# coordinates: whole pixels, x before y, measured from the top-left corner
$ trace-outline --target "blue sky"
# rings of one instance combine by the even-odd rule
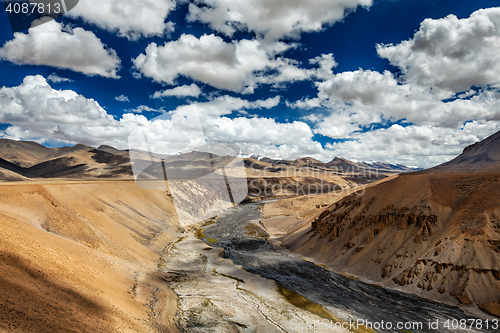
[[[111,0],[104,3],[97,0],[82,0],[66,16],[13,35],[6,15],[0,16],[0,109],[1,137],[36,141],[54,146],[81,143],[92,145],[108,144],[123,149],[141,145],[128,137],[139,128],[145,128],[152,148],[160,152],[173,152],[202,144],[203,138],[237,143],[243,152],[288,159],[311,156],[325,161],[340,156],[356,160],[379,161],[427,167],[452,159],[467,145],[494,133],[500,129],[500,61],[497,55],[500,50],[500,11],[498,1],[364,0],[238,0],[160,0]]]

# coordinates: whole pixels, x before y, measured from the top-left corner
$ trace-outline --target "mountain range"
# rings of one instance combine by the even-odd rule
[[[189,163],[191,167],[207,159],[206,153],[200,152],[192,152],[187,154],[170,156],[150,153],[138,150],[119,150],[109,146],[103,145],[96,148],[80,144],[71,147],[49,148],[35,142],[0,139],[0,179],[13,181],[40,178],[88,179],[93,178],[104,179],[108,178],[119,179],[132,179],[133,175],[130,158],[131,155],[134,161],[145,160],[150,161],[152,157],[156,166],[149,170],[153,176],[156,174],[155,167],[158,168],[162,159],[166,159],[166,165],[171,167],[170,174],[174,174],[180,162]],[[251,166],[259,166],[271,170],[273,166],[285,168],[315,167],[330,171],[336,171],[343,174],[350,174],[370,170],[385,173],[395,173],[415,171],[415,169],[400,165],[393,165],[385,163],[357,163],[338,157],[327,163],[310,158],[300,158],[296,160],[277,160],[255,155],[245,158],[247,168]],[[228,159],[212,154],[212,158],[218,163],[226,164]]]
[[[71,147],[49,148],[34,142],[17,141],[6,139],[0,139],[0,181],[55,180],[91,180],[137,180],[141,181],[164,180],[166,176],[169,181],[182,180],[192,180],[209,175],[215,170],[232,164],[235,156],[221,156],[201,151],[194,151],[182,154],[165,155],[136,150],[120,150],[109,146],[103,145],[96,148],[80,144]],[[246,176],[239,172],[236,181],[244,187],[243,182],[247,181],[248,193],[247,200],[253,200],[265,197],[276,197],[297,195],[299,190],[306,194],[312,191],[328,192],[336,189],[353,187],[374,182],[392,175],[417,170],[405,166],[382,163],[356,163],[343,158],[337,157],[327,163],[308,157],[291,160],[272,159],[256,155],[243,159]]]

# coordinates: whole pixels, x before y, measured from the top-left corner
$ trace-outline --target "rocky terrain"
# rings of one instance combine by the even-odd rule
[[[452,304],[461,304],[473,311],[475,305],[489,313],[500,317],[500,155],[499,132],[481,142],[466,148],[462,154],[452,161],[428,170],[401,175],[396,178],[368,188],[363,193],[353,194],[323,208],[316,205],[314,211],[303,215],[291,226],[286,227],[287,233],[278,239],[290,249],[324,264],[336,271],[358,276],[388,287],[398,289]]]

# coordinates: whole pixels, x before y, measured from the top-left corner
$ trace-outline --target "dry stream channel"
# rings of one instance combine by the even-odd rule
[[[216,223],[199,230],[196,234],[192,232],[165,248],[159,268],[165,273],[168,284],[178,296],[177,326],[184,332],[383,332],[499,332],[490,320],[488,330],[483,319],[483,327],[478,329],[476,323],[470,328],[473,318],[466,316],[461,309],[400,292],[367,284],[324,269],[279,246],[267,242],[267,234],[255,224],[261,217],[260,208],[262,201],[240,205],[225,212],[216,219]],[[461,329],[457,324],[463,319],[467,320],[467,329]],[[373,326],[357,325],[358,320],[368,321]],[[447,320],[456,327],[444,328]],[[434,326],[437,320],[440,327],[429,326],[429,320]]]

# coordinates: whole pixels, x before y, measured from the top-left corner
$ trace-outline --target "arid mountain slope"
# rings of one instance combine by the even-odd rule
[[[46,147],[37,143],[28,141],[18,141],[6,139],[0,139],[0,157],[13,163],[23,167],[28,167],[38,163],[49,158],[54,154],[54,150]]]
[[[88,183],[30,184],[0,185],[0,332],[157,332],[159,328],[175,331],[172,322],[176,307],[176,299],[155,275],[160,253],[168,243],[176,239],[178,225],[171,199],[165,192],[141,189],[133,182],[92,182]]]
[[[422,171],[425,173],[464,173],[481,171],[488,172],[500,171],[500,131],[483,140],[468,146],[464,149],[463,153],[454,159],[448,162],[432,168]]]
[[[401,175],[394,179],[369,188],[361,195],[351,195],[323,209],[318,209],[316,214],[298,223],[295,231],[283,237],[281,241],[292,250],[321,262],[338,271],[366,278],[392,288],[396,288],[430,298],[454,304],[477,305],[500,317],[500,170],[494,160],[499,147],[498,133],[466,150],[463,154],[451,162],[427,171]],[[485,158],[488,172],[452,173],[444,170],[465,170],[473,165],[480,169],[480,158]]]
[[[204,168],[209,158],[213,158],[214,166],[224,165],[230,162],[232,158],[228,156],[220,156],[203,152],[195,151],[186,154],[169,156],[137,150],[119,150],[113,147],[103,145],[96,148],[79,144],[72,147],[48,148],[35,142],[0,139],[0,167],[28,178],[70,178],[77,179],[98,177],[103,178],[132,178],[132,169],[130,165],[131,156],[133,161],[151,161],[155,164],[149,169],[153,179],[161,168],[161,160],[163,159],[166,167],[170,169],[172,176],[176,177],[175,168],[184,167],[188,162],[190,167],[200,166]],[[246,169],[265,170],[267,174],[282,173],[286,171],[289,177],[291,172],[308,171],[311,175],[313,172],[334,173],[342,176],[364,178],[363,173],[372,173],[389,174],[414,171],[414,169],[399,165],[394,165],[383,163],[357,163],[337,157],[330,162],[326,163],[307,157],[294,160],[278,160],[264,157],[259,159],[249,158],[244,159]]]
[[[132,175],[129,157],[119,153],[110,153],[106,151],[83,145],[76,145],[72,147],[52,148],[48,148],[33,142],[16,141],[4,139],[0,139],[0,168],[11,172],[18,175],[17,180],[25,178],[69,178],[73,179],[106,178],[126,178],[131,179]],[[7,178],[2,178],[6,180],[12,180]]]

